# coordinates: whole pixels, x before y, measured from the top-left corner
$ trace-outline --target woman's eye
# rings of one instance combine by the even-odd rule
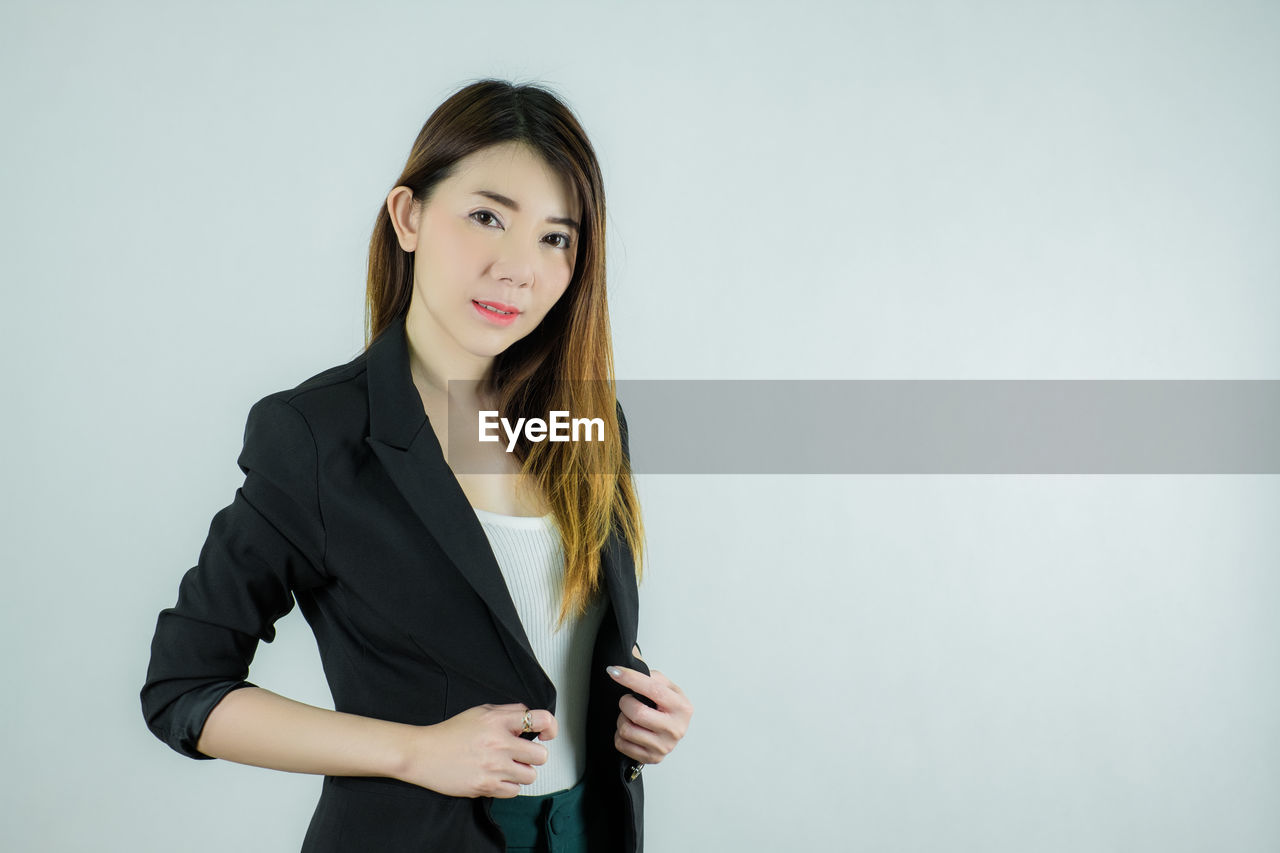
[[[469,215],[473,220],[486,227],[501,226],[501,224],[495,215],[487,210],[478,210]],[[572,241],[568,234],[562,233],[557,233],[550,235],[545,239],[552,240],[555,247],[561,249],[569,249],[572,245]]]

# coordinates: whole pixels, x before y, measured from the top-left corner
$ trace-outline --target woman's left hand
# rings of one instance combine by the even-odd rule
[[[610,674],[617,683],[654,701],[656,708],[649,707],[634,696],[624,694],[619,703],[621,712],[618,718],[614,743],[617,750],[631,758],[646,764],[659,764],[686,734],[693,712],[692,704],[679,687],[658,670],[651,670],[649,676],[628,667],[614,666]],[[642,660],[636,649],[635,656]]]

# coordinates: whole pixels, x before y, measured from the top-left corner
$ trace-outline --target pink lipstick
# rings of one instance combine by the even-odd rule
[[[473,308],[488,322],[500,326],[509,326],[519,316],[519,311],[513,306],[490,300],[479,301],[472,300]]]

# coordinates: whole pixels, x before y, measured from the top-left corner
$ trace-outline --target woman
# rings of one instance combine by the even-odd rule
[[[257,402],[249,413],[239,464],[247,477],[230,505],[215,515],[198,563],[182,578],[176,605],[160,612],[141,701],[149,729],[181,754],[325,776],[303,851],[642,850],[644,765],[660,762],[686,733],[693,707],[677,685],[641,661],[636,636],[642,525],[629,462],[625,417],[615,401],[605,287],[605,205],[599,166],[582,128],[567,108],[545,89],[484,80],[457,91],[427,120],[375,226],[369,257],[366,348],[356,358]],[[258,641],[272,642],[276,622],[296,601],[315,633],[336,711],[297,703],[245,681]],[[464,442],[480,412],[496,411],[510,423],[560,410],[600,418],[602,441],[536,441]],[[449,418],[462,421],[446,441]]]

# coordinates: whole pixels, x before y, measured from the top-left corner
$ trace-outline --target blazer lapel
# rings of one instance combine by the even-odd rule
[[[536,659],[486,535],[444,456],[411,378],[407,341],[402,318],[391,325],[370,346],[368,356],[368,386],[370,413],[370,435],[365,438],[408,503],[453,564],[479,594],[501,627],[504,646],[529,696],[542,699],[544,708],[554,694],[554,687]]]

